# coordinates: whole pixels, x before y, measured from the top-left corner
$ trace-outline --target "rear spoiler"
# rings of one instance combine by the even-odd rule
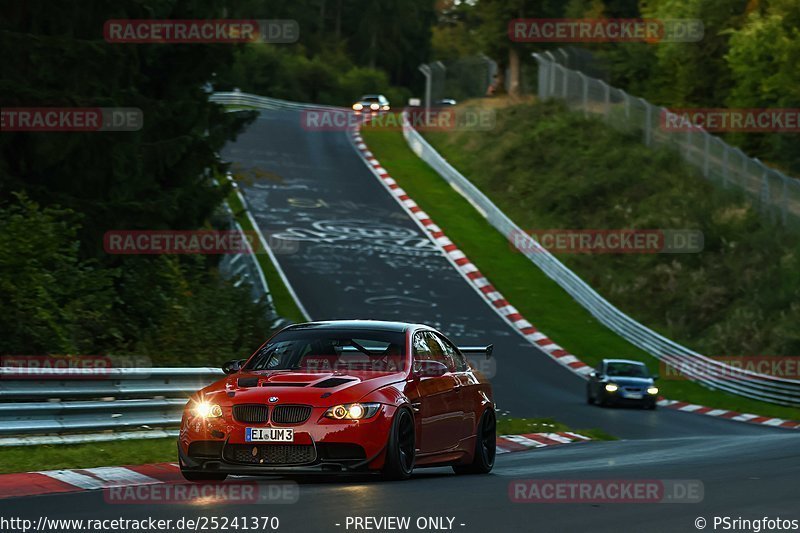
[[[467,354],[485,354],[487,360],[492,356],[493,348],[493,343],[485,346],[459,346],[458,348],[462,353]]]

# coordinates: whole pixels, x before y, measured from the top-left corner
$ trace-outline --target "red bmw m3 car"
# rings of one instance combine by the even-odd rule
[[[361,320],[302,323],[290,326],[276,333],[247,360],[227,362],[222,369],[228,376],[194,394],[185,408],[178,442],[180,467],[185,478],[190,481],[223,480],[230,474],[248,475],[275,472],[288,467],[314,467],[326,470],[363,470],[381,472],[390,479],[407,479],[415,467],[451,465],[456,473],[488,473],[494,465],[496,418],[490,382],[469,363],[465,353],[491,354],[492,346],[459,348],[434,328],[418,324]]]

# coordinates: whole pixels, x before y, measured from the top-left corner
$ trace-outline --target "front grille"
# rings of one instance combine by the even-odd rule
[[[259,404],[241,404],[233,406],[233,416],[238,421],[248,423],[262,423],[268,421],[268,406]]]
[[[305,405],[280,405],[273,408],[272,423],[285,424],[297,424],[305,422],[311,415],[313,407]]]
[[[226,461],[235,463],[268,465],[272,464],[289,465],[313,463],[316,459],[316,451],[313,445],[274,444],[252,445],[236,444],[226,446],[224,453]]]

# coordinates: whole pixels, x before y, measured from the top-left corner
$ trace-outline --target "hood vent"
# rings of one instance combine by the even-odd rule
[[[238,387],[246,388],[247,387],[257,387],[259,379],[258,377],[248,377],[246,378],[239,378],[237,382]]]
[[[319,388],[329,388],[336,387],[345,383],[355,381],[355,379],[349,378],[328,378],[314,385],[314,387]]]
[[[265,387],[303,387],[309,384],[305,383],[283,382],[273,382],[265,381],[260,384],[260,386]]]

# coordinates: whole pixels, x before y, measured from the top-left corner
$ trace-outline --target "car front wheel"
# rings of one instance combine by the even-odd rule
[[[383,474],[385,478],[392,480],[404,480],[410,477],[414,467],[416,446],[414,422],[411,412],[405,408],[401,408],[396,413],[391,428],[387,446],[386,459]]]
[[[481,417],[476,433],[476,443],[473,462],[467,465],[454,465],[453,469],[456,474],[484,474],[489,473],[492,469],[495,461],[496,451],[496,417],[493,409],[487,409]]]

